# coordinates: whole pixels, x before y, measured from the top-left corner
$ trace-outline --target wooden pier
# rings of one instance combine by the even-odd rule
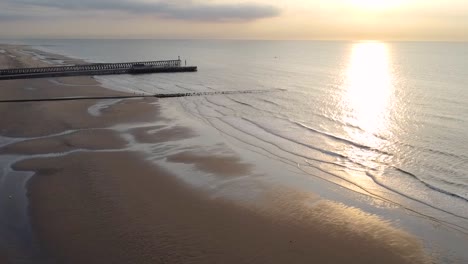
[[[104,63],[64,66],[28,68],[0,69],[0,80],[36,78],[55,77],[69,76],[92,75],[128,74],[157,73],[182,72],[193,72],[197,71],[197,66],[182,66],[180,58],[179,60],[152,61],[136,62],[114,63]]]

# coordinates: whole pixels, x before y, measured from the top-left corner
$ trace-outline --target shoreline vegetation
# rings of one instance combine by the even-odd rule
[[[219,197],[213,198],[179,180],[174,174],[146,160],[143,154],[129,149],[129,142],[112,127],[122,124],[144,123],[149,124],[165,118],[156,98],[118,100],[93,116],[89,111],[97,102],[91,101],[39,102],[0,104],[1,113],[0,136],[22,140],[0,145],[0,160],[8,156],[18,157],[11,165],[12,171],[33,172],[26,185],[28,223],[31,227],[32,245],[20,247],[25,241],[13,241],[12,236],[4,236],[0,242],[0,263],[15,263],[29,255],[28,263],[350,263],[431,263],[432,259],[427,255],[419,239],[376,216],[342,204],[322,199],[311,194],[290,192],[286,189],[272,190],[260,202],[257,209]],[[0,81],[0,98],[5,99],[34,98],[68,96],[106,96],[127,94],[106,89],[91,77],[68,77],[43,79]],[[197,170],[229,177],[252,173],[253,165],[242,163],[238,157],[224,157],[187,151],[166,158],[168,162],[192,165]],[[185,127],[168,127],[155,125],[131,128],[129,132],[138,142],[161,143],[194,137],[196,133]],[[0,45],[0,68],[34,66],[45,65],[27,52],[29,47],[6,45]],[[0,198],[8,200],[14,206],[21,207],[20,200],[15,194],[1,194]],[[14,219],[5,218],[0,224],[13,225]],[[61,60],[71,60],[62,56],[47,54]],[[24,252],[37,246],[38,252]],[[12,177],[7,171],[3,178]]]

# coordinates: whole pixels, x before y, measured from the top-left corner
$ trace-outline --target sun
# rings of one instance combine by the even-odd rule
[[[372,10],[383,10],[393,8],[399,5],[404,1],[402,0],[349,0],[353,6],[354,6],[361,9]]]

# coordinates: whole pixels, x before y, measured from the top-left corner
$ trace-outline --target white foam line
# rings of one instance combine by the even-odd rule
[[[20,156],[18,155],[2,155],[0,160],[0,164],[2,169],[2,173],[3,177],[0,178],[0,184],[3,185],[6,179],[6,177],[4,177],[13,171],[11,167],[15,162]]]
[[[9,145],[22,141],[21,139],[15,138],[6,137],[0,136],[0,148],[2,148]]]
[[[161,121],[157,121],[155,122],[149,122],[135,123],[119,124],[106,128],[113,130],[117,132],[128,132],[131,130],[141,128],[145,128],[158,126],[163,125],[169,127],[178,125],[176,123],[172,122]],[[162,128],[160,129],[165,129],[163,128]]]
[[[84,131],[101,130],[111,130],[122,133],[123,132],[127,132],[133,129],[152,127],[163,125],[166,127],[158,129],[151,130],[155,131],[177,126],[177,123],[169,123],[162,121],[153,122],[152,123],[148,122],[136,123],[120,124],[112,126],[100,128],[94,128],[76,129],[66,130],[62,132],[42,136],[30,137],[10,137],[0,136],[0,148],[16,143],[26,141],[34,140],[45,139],[63,136],[68,135],[75,133]]]
[[[50,138],[67,135],[75,133],[81,131],[89,130],[93,130],[94,128],[92,129],[85,129],[67,130],[59,133],[42,136],[34,137],[16,137],[18,138],[6,137],[0,136],[0,148],[13,144],[20,142],[28,141],[32,140],[45,139]]]
[[[95,153],[115,152],[119,152],[126,151],[126,149],[121,149],[111,150],[113,149],[97,150],[85,149],[79,148],[81,149],[76,149],[64,152],[59,152],[42,154],[26,155],[18,155],[19,158],[14,161],[14,162],[9,165],[12,165],[20,161],[33,159],[42,158],[52,158],[63,157],[76,153],[90,153],[97,152]]]
[[[49,153],[45,154],[25,155],[1,155],[2,160],[7,162],[3,164],[3,173],[4,177],[2,177],[1,181],[1,185],[5,181],[7,176],[12,172],[17,171],[13,169],[13,165],[19,162],[26,160],[37,159],[53,158],[64,157],[76,153],[100,153],[119,152],[123,152],[128,150],[126,149],[120,149],[112,150],[108,149],[104,150],[77,149],[69,151],[65,152]],[[34,171],[30,171],[31,173],[25,181],[26,182],[34,175]],[[29,172],[27,171],[21,171],[24,172]],[[23,187],[26,188],[26,186]]]
[[[97,85],[95,84],[73,84],[61,82],[55,79],[48,79],[48,81],[54,84],[61,86],[66,86],[83,87],[93,87]]]
[[[122,99],[116,99],[112,100],[101,100],[92,106],[91,106],[87,109],[88,113],[92,116],[97,117],[102,115],[102,110],[109,108],[109,107],[122,101]]]

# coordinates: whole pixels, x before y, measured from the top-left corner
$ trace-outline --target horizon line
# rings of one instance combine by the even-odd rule
[[[173,38],[141,37],[129,37],[125,38],[119,37],[0,37],[0,44],[2,40],[170,40],[177,40],[198,41],[202,41],[206,40],[211,41],[312,41],[335,42],[373,42],[371,41],[380,42],[451,42],[464,43],[468,42],[468,40],[446,39],[350,39],[329,39],[325,38],[307,39],[303,39],[299,38],[295,39],[278,39],[270,38],[272,39],[264,38],[266,39],[244,38],[179,38],[175,37]]]

